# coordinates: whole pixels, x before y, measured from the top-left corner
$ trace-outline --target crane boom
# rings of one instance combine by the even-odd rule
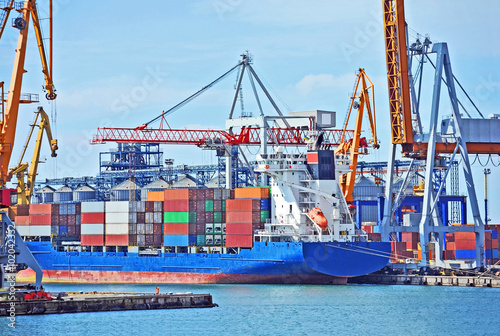
[[[347,203],[353,203],[353,191],[355,182],[358,155],[361,154],[360,149],[363,115],[365,107],[370,126],[372,138],[373,148],[379,148],[376,130],[374,95],[374,88],[373,84],[366,74],[363,68],[360,67],[354,92],[352,96],[350,105],[346,121],[339,146],[335,149],[335,154],[350,155],[352,170],[348,173],[341,176],[340,185]],[[349,118],[353,109],[358,109],[355,124],[354,133],[350,139],[346,137]],[[360,88],[359,96],[357,93]]]
[[[39,163],[40,163],[40,156],[43,134],[45,130],[51,150],[51,156],[56,158],[57,154],[56,151],[58,148],[56,139],[53,139],[48,116],[41,106],[36,112],[36,116],[25,145],[20,159],[18,165],[14,168],[10,170],[10,175],[16,175],[17,181],[18,204],[24,205],[29,204],[32,196]],[[38,127],[38,131],[33,155],[31,160],[31,164],[25,163],[22,162],[33,133],[36,126]],[[29,167],[29,170],[26,183],[25,182],[25,174]],[[40,121],[38,125],[36,124],[40,116]]]
[[[392,144],[402,144],[403,152],[410,152],[413,146],[413,134],[411,112],[411,105],[408,72],[408,63],[406,33],[406,26],[404,12],[404,0],[383,0],[385,44],[389,95],[391,122],[391,126]]]
[[[43,45],[40,23],[38,16],[36,4],[36,0],[26,0],[20,10],[21,16],[15,20],[16,28],[20,30],[16,50],[11,80],[8,93],[3,119],[0,123],[0,187],[4,187],[9,180],[9,165],[15,141],[18,114],[21,101],[21,91],[24,69],[30,17],[33,17],[34,28],[37,39],[46,86],[44,87],[47,92],[47,99],[55,99],[56,97],[51,75],[51,63],[49,66]]]

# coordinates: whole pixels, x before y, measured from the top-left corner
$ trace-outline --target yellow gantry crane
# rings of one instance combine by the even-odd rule
[[[341,176],[340,185],[347,203],[349,204],[353,202],[353,192],[356,173],[356,168],[359,154],[367,154],[366,150],[361,152],[361,148],[366,148],[368,144],[365,139],[361,137],[363,116],[365,107],[370,126],[372,138],[369,142],[372,143],[372,148],[379,148],[376,131],[375,109],[374,98],[374,88],[373,84],[366,74],[364,69],[360,68],[358,74],[354,92],[351,98],[351,101],[339,146],[335,150],[335,154],[340,155],[345,155],[349,154],[351,162],[352,171]],[[351,112],[357,108],[357,112],[353,138],[347,142],[345,136]]]
[[[31,129],[26,143],[23,149],[18,165],[14,168],[10,170],[9,175],[16,175],[17,179],[17,183],[18,205],[25,205],[29,204],[32,196],[39,162],[40,164],[40,154],[44,130],[47,135],[51,150],[51,156],[56,157],[57,155],[56,150],[58,149],[57,140],[53,139],[48,116],[45,112],[41,106],[36,112],[35,122],[31,125]],[[30,165],[22,162],[35,127],[38,127],[38,133],[36,139],[34,151]],[[29,167],[29,171],[25,183],[25,178]],[[37,126],[37,122],[40,117],[40,123]]]
[[[10,12],[14,10],[18,12],[19,16],[13,20],[13,27],[19,29],[19,36],[15,54],[14,64],[7,99],[5,100],[2,93],[2,119],[0,122],[0,187],[4,188],[10,177],[9,170],[9,165],[15,141],[19,104],[37,102],[29,96],[25,97],[21,95],[21,91],[23,75],[26,71],[24,67],[29,26],[29,22],[32,21],[34,28],[42,64],[42,70],[45,80],[45,86],[43,87],[46,92],[46,99],[51,100],[56,98],[55,90],[52,79],[52,0],[50,0],[50,63],[47,58],[44,46],[40,24],[40,20],[37,11],[36,0],[29,0],[18,3],[10,0],[7,7],[0,8],[4,12],[1,17],[0,28],[0,37],[3,32],[4,27]]]

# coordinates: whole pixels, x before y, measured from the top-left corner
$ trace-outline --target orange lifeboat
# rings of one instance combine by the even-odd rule
[[[309,217],[320,227],[324,230],[327,228],[328,224],[328,222],[321,209],[317,207],[315,207],[308,213]]]

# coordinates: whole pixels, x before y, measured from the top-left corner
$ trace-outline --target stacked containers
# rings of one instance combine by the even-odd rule
[[[494,259],[498,259],[498,231],[494,230],[485,230],[485,257],[488,264],[492,265],[496,263],[496,262],[497,261],[493,262]]]
[[[129,246],[129,224],[134,222],[136,202],[128,201],[117,201],[113,202],[107,202],[105,208],[105,246]]]
[[[129,229],[129,244],[142,247],[160,247],[162,244],[163,209],[163,202],[159,201],[138,201],[136,202],[132,202],[128,225]]]
[[[105,212],[105,202],[81,202],[81,245],[86,246],[104,246],[104,234]]]
[[[455,252],[455,259],[476,259],[476,255],[475,232],[455,232],[454,236],[455,240],[454,242]],[[448,250],[448,245],[447,248]]]
[[[249,248],[253,247],[253,229],[254,223],[260,224],[260,200],[250,199],[235,199],[235,200],[226,200],[226,247],[242,247]]]
[[[58,223],[59,208],[59,204],[31,204],[29,208],[29,234],[26,236],[51,236],[52,231],[51,228],[52,223]]]
[[[58,226],[57,230],[53,224],[52,228],[53,234],[60,237],[64,237],[73,238],[80,237],[81,233],[81,203],[66,203],[64,204],[59,204],[59,213],[57,225]]]
[[[401,242],[404,242],[406,245],[406,249],[404,252],[400,251],[404,257],[409,258],[414,258],[418,257],[418,246],[420,238],[420,236],[418,232],[402,232],[401,235]]]
[[[15,219],[16,228],[21,236],[29,236],[30,234],[30,226],[29,209],[29,205],[18,205],[17,208],[17,213]]]
[[[194,215],[190,215],[190,201],[196,200],[197,189],[166,189],[164,192],[164,246],[189,246],[189,227],[191,221],[191,225],[196,225],[196,219],[192,220]],[[196,218],[196,211],[194,217]]]
[[[265,224],[270,217],[270,187],[249,187],[245,188],[236,188],[234,192],[234,199],[256,199],[260,201],[258,207],[254,207],[253,211],[260,213],[258,221],[256,218],[253,222],[253,230],[263,229]]]

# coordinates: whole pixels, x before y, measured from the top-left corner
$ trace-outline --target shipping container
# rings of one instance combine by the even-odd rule
[[[20,236],[24,237],[28,237],[31,236],[30,233],[30,226],[20,226],[16,228]]]
[[[164,212],[164,203],[161,201],[154,201],[153,204],[153,208],[154,212],[162,212],[160,213]]]
[[[147,201],[164,201],[165,197],[165,192],[163,191],[148,191],[147,194]]]
[[[108,246],[128,246],[129,242],[128,238],[128,234],[110,235],[106,234],[105,239],[105,245]]]
[[[227,211],[226,214],[226,223],[245,223],[260,222],[260,218],[259,217],[257,221],[254,220],[253,212],[249,211]],[[260,217],[260,212],[256,214]]]
[[[222,223],[222,212],[213,212],[213,222],[216,223]]]
[[[236,247],[249,248],[253,247],[253,235],[228,235],[230,234],[226,235],[226,247]]]
[[[144,211],[147,212],[154,212],[154,203],[151,201],[148,201],[144,202],[145,206]]]
[[[250,223],[228,223],[230,222],[226,223],[226,232],[227,234],[236,235],[251,235],[253,232],[252,224]]]
[[[234,198],[237,199],[260,199],[269,198],[270,188],[268,187],[247,187],[245,188],[235,188],[234,191]]]
[[[145,224],[146,235],[147,234],[153,234],[154,224]]]
[[[476,247],[475,240],[456,240],[455,242],[456,250],[475,250]]]
[[[473,232],[455,232],[455,241],[460,240],[475,240],[475,233]]]
[[[476,257],[476,251],[474,250],[457,250],[459,249],[455,250],[455,255],[456,259],[475,259]],[[463,232],[461,233],[466,233],[464,232]]]
[[[135,206],[135,202],[131,201],[109,201],[111,202],[106,202],[105,206],[105,210],[106,214],[111,213],[124,213],[133,212]]]
[[[160,247],[162,245],[163,241],[163,235],[161,234],[154,234],[153,236],[154,242],[154,246],[156,247]]]
[[[419,241],[420,237],[419,233],[417,232],[402,232],[401,235],[401,241],[406,242]]]
[[[29,216],[29,205],[18,205],[17,208],[17,216]]]
[[[213,234],[214,232],[214,224],[210,223],[206,224],[205,225],[205,234]]]
[[[213,235],[205,235],[205,244],[208,246],[212,246],[214,242]]]
[[[260,200],[244,199],[235,199],[233,200],[227,200],[225,203],[225,208],[226,212],[244,211],[248,212],[249,211],[260,211]]]
[[[164,235],[186,235],[186,237],[189,233],[189,224],[187,223],[168,223],[164,224]],[[181,245],[184,246],[188,246],[186,245]]]
[[[128,224],[129,222],[129,213],[127,212],[106,212],[105,215],[105,223],[123,223]]]
[[[205,235],[197,235],[196,238],[197,236],[197,241],[196,245],[199,246],[205,246]]]
[[[19,216],[19,215],[15,217],[15,222],[16,226],[30,225],[30,217],[29,215],[25,216]]]
[[[189,212],[165,212],[164,215],[164,223],[189,223]]]
[[[214,223],[214,233],[217,234],[221,234],[222,232],[222,223]]]
[[[222,235],[215,235],[213,236],[214,238],[214,246],[221,246],[223,242],[222,241]]]
[[[153,234],[160,234],[160,236],[163,232],[163,224],[153,224]]]
[[[164,200],[180,200],[197,199],[197,190],[195,189],[165,189],[164,194]]]
[[[154,222],[154,213],[152,212],[146,212],[145,215],[145,223],[148,224],[153,224]]]
[[[128,230],[129,236],[132,235],[136,235],[137,233],[137,224],[128,224]]]
[[[93,212],[85,213],[87,212],[82,212],[81,217],[81,222],[84,223],[88,224],[95,223],[104,223],[105,219],[105,214],[102,212],[97,212],[91,213]]]
[[[67,237],[77,237],[76,230],[76,226],[68,226],[67,229]]]
[[[213,212],[214,210],[214,201],[212,200],[205,200],[205,211],[209,212]]]
[[[49,237],[51,234],[51,226],[49,225],[38,225],[34,226],[30,226],[30,235],[33,236],[37,237],[38,236]]]
[[[267,221],[270,217],[270,211],[268,210],[261,210],[260,215],[260,221],[263,222],[267,222]]]
[[[81,213],[104,213],[105,209],[105,202],[101,202],[82,202],[81,205]]]
[[[48,225],[50,226],[53,221],[52,220],[52,215],[50,214],[34,214],[30,213],[29,218],[30,216],[30,225],[33,226],[44,225]]]
[[[218,199],[220,200],[214,200],[213,203],[213,211],[221,212],[222,210],[222,200]]]
[[[81,238],[81,245],[84,246],[103,246],[104,244],[104,236],[102,235],[83,235],[82,233]]]
[[[183,235],[169,235],[165,234],[164,237],[164,246],[188,246],[189,244],[189,237],[187,234]]]
[[[188,235],[189,246],[196,246],[197,242],[197,236],[195,235]]]
[[[105,234],[108,235],[127,235],[128,237],[128,225],[127,223],[123,224],[124,223],[106,223],[105,226]]]
[[[204,215],[206,224],[207,223],[213,223],[214,221],[214,213],[212,212],[205,212]]]
[[[93,235],[104,234],[104,224],[82,224],[81,227],[81,234],[84,235]]]
[[[146,224],[137,224],[137,234],[141,234],[142,235],[146,234]]]
[[[198,222],[197,220],[197,216],[198,217],[196,212],[189,212],[189,223],[194,224]]]
[[[271,203],[269,198],[264,198],[266,199],[261,199],[260,202],[260,209],[263,210],[270,210],[270,203]]]
[[[153,223],[156,224],[163,224],[164,222],[164,217],[163,212],[154,212],[153,215]]]
[[[141,213],[136,213],[136,220],[137,224],[145,224],[145,213],[143,212],[139,212]],[[163,217],[163,214],[162,215]]]

